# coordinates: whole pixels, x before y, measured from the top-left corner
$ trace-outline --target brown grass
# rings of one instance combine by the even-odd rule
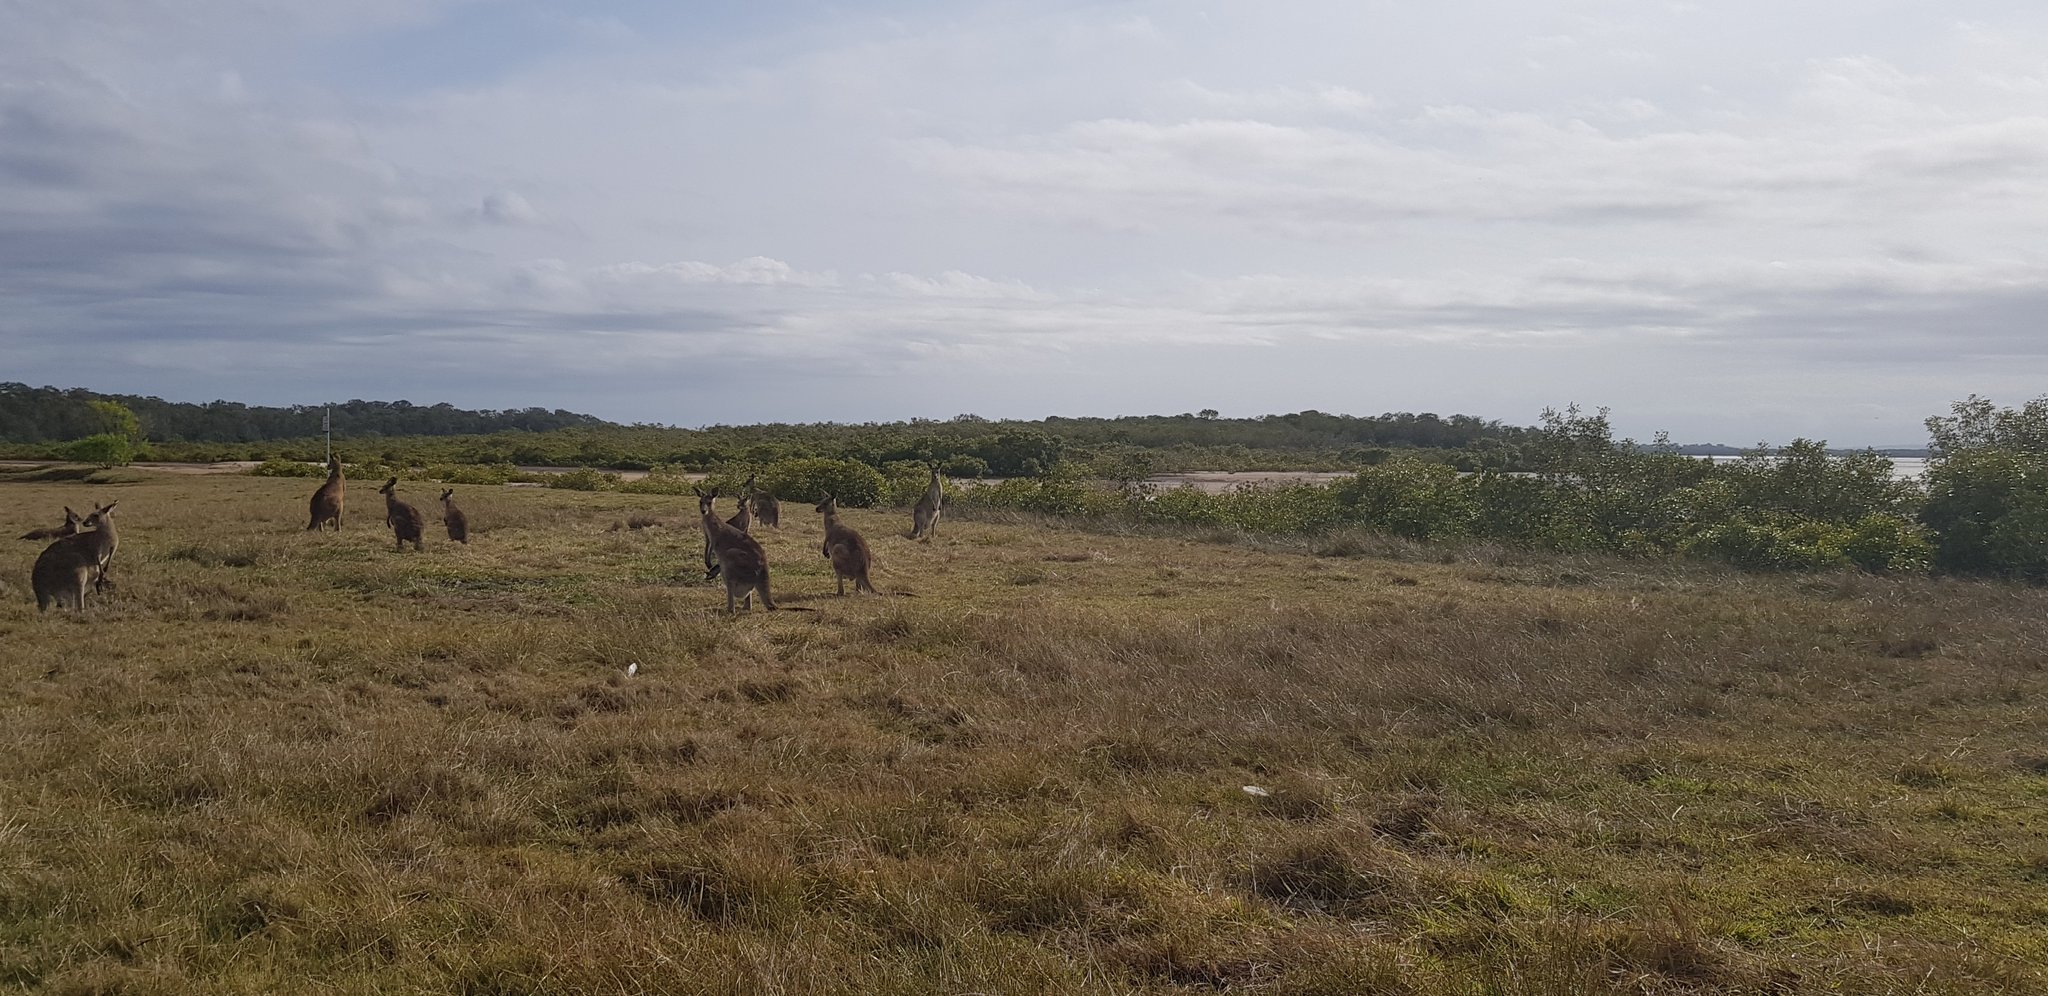
[[[36,614],[26,587],[31,543],[0,568],[0,846],[0,988],[59,992],[874,993],[1839,993],[2048,991],[2048,851],[2040,709],[2048,688],[2048,592],[1974,583],[1861,577],[1757,578],[1713,570],[1427,548],[1355,536],[1328,543],[1211,544],[1172,534],[1071,533],[1032,520],[955,520],[929,545],[902,538],[901,511],[843,513],[875,542],[877,586],[920,597],[835,597],[813,516],[762,536],[790,611],[725,618],[693,531],[610,527],[689,515],[677,498],[473,488],[474,543],[394,554],[387,533],[359,520],[340,534],[304,534],[299,482],[187,476],[113,485],[1,483],[0,534],[94,499],[122,498],[121,586],[84,618]],[[212,535],[224,508],[250,524],[242,534]]]

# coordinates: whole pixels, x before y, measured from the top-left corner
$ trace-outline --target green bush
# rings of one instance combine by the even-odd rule
[[[1345,521],[1347,509],[1340,501],[1336,489],[1325,485],[1299,484],[1271,487],[1240,486],[1215,497],[1223,523],[1248,532],[1270,534],[1306,534],[1323,532]]]
[[[1935,565],[1945,570],[1975,573],[1996,573],[2043,577],[2036,554],[2029,551],[2028,538],[2039,532],[2039,508],[2048,507],[2048,457],[1999,448],[1949,450],[1931,466],[1927,476],[1927,498],[1920,511],[1920,520],[1935,536]]]
[[[758,472],[756,485],[781,499],[804,502],[818,502],[825,492],[830,492],[842,507],[865,508],[874,506],[882,497],[884,477],[873,468],[857,461],[815,458],[776,461]]]
[[[504,485],[520,475],[516,467],[508,463],[489,463],[485,464],[442,464],[424,469],[421,475],[448,484],[475,485]]]
[[[1381,531],[1416,539],[1443,539],[1470,536],[1477,519],[1478,478],[1462,477],[1450,466],[1397,459],[1336,481],[1329,486],[1346,519]]]
[[[1143,521],[1200,526],[1224,526],[1230,524],[1225,508],[1216,496],[1191,486],[1138,492],[1139,499],[1132,504],[1138,517]]]
[[[1767,522],[1739,518],[1712,526],[1683,542],[1681,549],[1686,555],[1701,559],[1717,560],[1748,570],[1773,571],[1814,570],[1849,566],[1839,544],[1830,543],[1829,527],[1806,521],[1789,527]]]
[[[883,483],[879,504],[884,506],[908,508],[914,506],[925,494],[930,480],[928,467],[920,463],[908,461],[892,461],[882,468]]]
[[[1763,518],[1740,517],[1705,528],[1682,544],[1682,551],[1689,556],[1722,561],[1747,570],[1804,571],[1855,567],[1871,571],[1924,571],[1929,565],[1933,549],[1918,525],[1897,516],[1874,513],[1848,525],[1794,517]]]
[[[620,479],[617,475],[605,473],[586,467],[550,476],[546,483],[549,488],[591,492],[616,490],[620,484]]]
[[[1892,460],[1871,452],[1830,457],[1823,443],[1799,439],[1773,454],[1755,452],[1720,470],[1733,487],[1735,502],[1743,507],[1830,522],[1852,522],[1871,514],[1899,514],[1916,498],[1916,486],[1894,478]]]
[[[73,461],[93,464],[103,468],[126,465],[134,460],[137,451],[134,443],[128,436],[109,433],[101,433],[74,441],[63,447],[63,458]]]
[[[1857,566],[1869,571],[1923,572],[1929,569],[1933,561],[1934,549],[1924,529],[1910,520],[1896,515],[1873,514],[1860,519],[1852,528],[1851,534],[1843,546],[1844,555]]]
[[[2013,496],[2003,511],[1983,532],[1983,550],[1989,567],[1998,573],[2034,581],[2048,580],[2048,497],[2030,490]]]
[[[1085,483],[1072,479],[1014,477],[995,483],[970,485],[953,492],[953,500],[964,506],[998,508],[1052,515],[1084,515],[1091,507],[1089,492],[1093,489]]]
[[[325,478],[329,470],[323,465],[313,464],[292,460],[273,459],[264,461],[245,472],[251,476],[289,478]]]

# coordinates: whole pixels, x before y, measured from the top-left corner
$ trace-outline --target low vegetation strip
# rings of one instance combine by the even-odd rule
[[[1210,413],[1169,418],[991,423],[967,415],[944,423],[718,427],[696,431],[647,426],[558,430],[573,433],[618,431],[636,454],[651,454],[687,435],[708,445],[630,460],[589,435],[575,454],[540,454],[522,434],[352,441],[340,455],[351,478],[424,477],[450,484],[542,483],[565,490],[681,495],[700,485],[728,490],[756,478],[767,495],[814,503],[829,492],[848,508],[910,504],[922,496],[931,472],[975,480],[961,505],[1279,535],[1363,529],[1428,541],[1479,539],[1532,549],[1710,560],[1762,571],[1946,572],[2048,581],[2048,397],[2008,410],[1974,396],[1927,422],[1932,457],[1923,479],[1898,479],[1889,458],[1874,452],[1840,453],[1807,439],[1719,464],[1692,457],[1660,440],[1648,446],[1614,436],[1604,412],[1546,411],[1539,426],[1523,430],[1466,418],[1396,415],[1356,420],[1311,412],[1253,420],[1218,420]],[[1235,466],[1259,465],[1278,455],[1296,469],[1334,464],[1352,472],[1329,483],[1240,489],[1223,494],[1145,484],[1157,470],[1188,470],[1187,457],[1212,450],[1235,432],[1282,447],[1255,458],[1237,443]],[[130,460],[146,433],[136,415],[115,401],[74,399],[95,435],[51,448],[51,454],[111,468]],[[1306,445],[1391,432],[1404,444],[1324,461]],[[257,476],[321,476],[303,454],[273,456],[251,470]],[[535,461],[581,465],[564,473],[535,474],[519,468]],[[1055,422],[1090,441],[1082,444],[1042,430]],[[1454,452],[1415,444],[1456,441]],[[631,481],[604,468],[636,468]]]
[[[2047,753],[2039,739],[2048,592],[2000,583],[1847,572],[1778,576],[1666,561],[1532,553],[1431,563],[1192,542],[1164,524],[1133,536],[951,515],[928,543],[910,540],[907,507],[841,510],[872,546],[876,595],[837,598],[817,516],[795,507],[758,536],[775,566],[777,602],[817,611],[724,617],[722,589],[703,580],[693,500],[663,494],[472,486],[461,491],[471,540],[400,553],[362,508],[340,533],[304,531],[307,481],[186,476],[125,483],[6,483],[0,530],[48,526],[64,508],[121,502],[120,586],[82,616],[37,615],[24,587],[34,547],[18,543],[0,577],[0,812],[0,986],[61,992],[550,992],[1959,993],[2048,991]]]

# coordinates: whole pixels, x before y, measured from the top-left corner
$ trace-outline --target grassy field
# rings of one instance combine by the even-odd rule
[[[693,511],[680,498],[463,487],[473,545],[442,540],[430,484],[402,487],[431,519],[426,552],[396,554],[371,482],[353,482],[344,533],[303,533],[311,481],[131,475],[126,483],[0,482],[0,526],[8,536],[118,497],[117,591],[83,616],[36,614],[27,579],[38,545],[6,541],[0,595],[0,987],[66,993],[1121,993],[2048,992],[2048,592],[2002,585],[1857,576],[1755,577],[1704,568],[1401,546],[1367,538],[1254,546],[1185,535],[1107,535],[1025,520],[943,521],[932,544],[909,542],[907,512],[845,512],[876,548],[878,597],[834,598],[816,515],[792,502],[767,545],[783,612],[725,617],[722,591],[703,581]]]

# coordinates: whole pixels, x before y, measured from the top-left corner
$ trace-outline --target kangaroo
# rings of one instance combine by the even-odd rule
[[[779,529],[779,500],[773,495],[765,491],[759,491],[755,489],[754,477],[750,475],[745,487],[746,494],[751,495],[751,500],[754,519],[764,526]]]
[[[857,531],[840,523],[837,517],[836,500],[828,491],[814,509],[823,515],[824,532],[823,555],[831,562],[838,587],[837,594],[844,597],[846,579],[853,579],[856,592],[875,593],[867,575],[872,561],[868,546]]]
[[[318,529],[331,520],[337,533],[341,529],[345,490],[341,464],[338,458],[330,458],[327,465],[329,472],[326,482],[315,492],[310,501],[310,520],[306,529],[310,531]]]
[[[46,540],[57,539],[73,535],[79,531],[80,517],[68,507],[64,507],[65,521],[61,526],[37,528],[21,535],[20,540]]]
[[[723,576],[729,614],[736,612],[736,602],[751,610],[752,596],[757,590],[765,608],[771,612],[777,608],[771,597],[767,557],[760,543],[744,532],[717,518],[713,507],[717,492],[706,493],[698,490],[701,524],[707,543]]]
[[[912,538],[928,540],[934,535],[935,527],[940,515],[944,494],[941,476],[937,465],[931,465],[929,485],[924,496],[916,504],[913,510],[913,527]]]
[[[53,605],[61,607],[67,603],[80,612],[84,611],[88,581],[96,591],[105,585],[104,570],[115,549],[117,538],[111,513],[118,501],[98,507],[82,521],[89,529],[59,539],[44,550],[33,565],[31,580],[39,611],[45,611]]]
[[[466,516],[452,501],[453,489],[445,489],[440,499],[444,512],[444,522],[450,541],[467,544],[467,529]]]
[[[725,520],[726,524],[745,534],[749,534],[752,520],[747,499],[743,496],[739,501],[739,508],[735,515]],[[720,574],[721,568],[708,536],[704,552],[707,580],[717,578]],[[751,485],[751,476],[748,483]]]
[[[398,478],[392,477],[379,491],[386,496],[387,510],[387,523],[394,530],[397,550],[402,551],[405,544],[409,542],[414,545],[416,552],[423,550],[422,537],[425,523],[422,514],[414,507],[398,498],[395,491]]]

